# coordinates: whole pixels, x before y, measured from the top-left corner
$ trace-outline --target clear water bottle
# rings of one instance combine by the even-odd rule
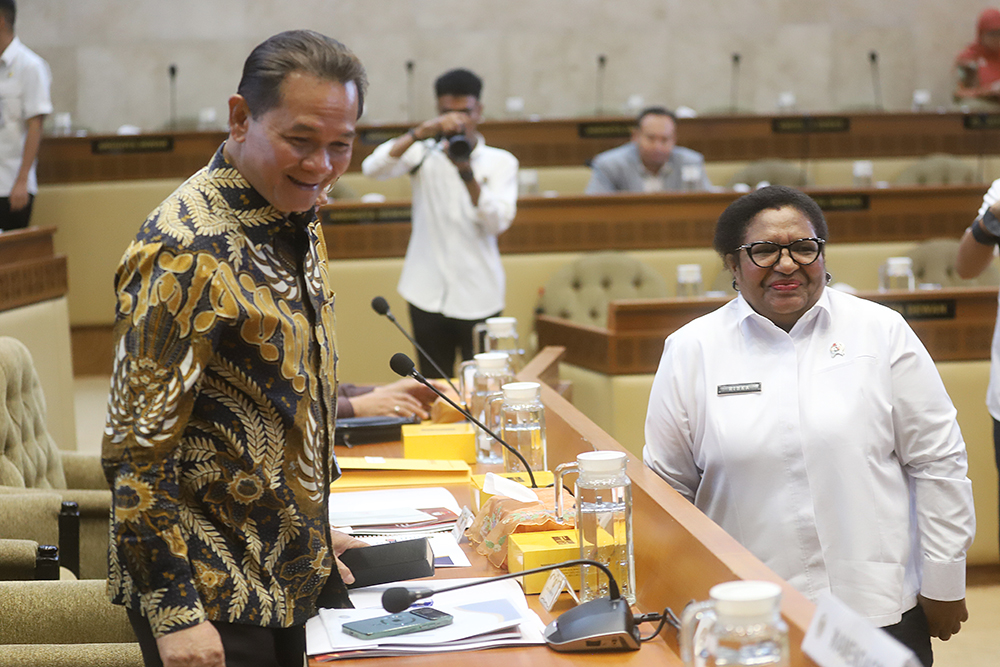
[[[627,457],[624,452],[602,451],[580,453],[575,463],[561,464],[555,470],[555,489],[561,489],[563,475],[576,471],[578,475],[575,486],[576,518],[581,558],[595,560],[608,566],[618,584],[622,596],[632,603],[636,602],[633,546],[631,482],[626,472]],[[580,599],[585,601],[609,595],[608,579],[599,568],[583,565],[581,569]],[[563,515],[562,494],[556,493],[557,518]]]
[[[491,423],[488,411],[488,403],[493,397],[502,396],[503,385],[513,382],[514,378],[509,362],[509,355],[505,352],[488,352],[475,355],[473,361],[463,362],[460,368],[460,391],[471,414],[494,431],[498,430],[498,424]],[[500,445],[487,433],[477,427],[476,440],[477,462],[484,464],[500,464],[503,460],[499,451]]]
[[[754,581],[735,581],[716,585],[710,591],[710,600],[689,604],[682,614],[679,641],[681,657],[686,667],[787,667],[789,660],[787,626],[780,614],[781,587],[772,582]]]
[[[544,407],[540,398],[540,384],[536,382],[514,382],[503,385],[502,396],[493,397],[488,404],[492,422],[499,424],[499,436],[522,455],[533,471],[547,470],[547,460]],[[504,448],[503,456],[505,472],[524,472],[524,467],[515,456]]]
[[[703,295],[702,277],[701,266],[698,264],[682,264],[677,266],[677,284],[676,297],[695,298]]]
[[[906,290],[911,291],[915,289],[915,277],[913,271],[912,258],[905,256],[901,257],[889,257],[884,264],[879,267],[880,279],[879,292],[894,290]]]
[[[504,351],[509,354],[511,366],[514,373],[519,372],[523,366],[525,353],[521,346],[516,329],[517,319],[512,317],[494,317],[474,326],[473,333],[474,352]]]

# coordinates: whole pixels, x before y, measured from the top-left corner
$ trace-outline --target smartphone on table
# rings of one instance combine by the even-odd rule
[[[342,627],[343,632],[361,639],[374,639],[423,631],[451,624],[454,616],[427,606],[390,615],[344,623]]]

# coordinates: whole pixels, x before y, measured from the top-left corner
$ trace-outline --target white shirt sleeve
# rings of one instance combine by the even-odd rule
[[[696,464],[693,449],[693,437],[688,401],[699,395],[704,382],[699,374],[688,373],[682,366],[685,359],[690,360],[691,356],[680,353],[674,341],[668,337],[652,386],[645,426],[645,444],[643,450],[644,463],[656,472],[689,501],[694,502],[696,493],[701,480],[701,471]]]
[[[410,171],[419,164],[426,151],[431,150],[425,142],[415,141],[399,158],[391,157],[390,152],[396,138],[387,141],[377,147],[362,163],[362,172],[366,176],[380,180],[386,180],[392,178],[409,175]]]
[[[518,193],[517,177],[519,164],[516,158],[510,155],[508,159],[500,160],[480,183],[480,194],[477,207],[477,220],[482,234],[489,236],[496,236],[507,230],[511,225],[516,214],[516,205]]]
[[[929,354],[910,327],[901,321],[894,336],[894,352],[891,364],[893,392],[892,418],[896,439],[896,452],[911,481],[914,495],[923,577],[920,593],[931,599],[949,601],[962,599],[965,594],[965,571],[966,553],[975,535],[975,517],[971,482],[967,477],[968,464],[965,444],[956,419],[957,413]]]
[[[982,217],[988,209],[1000,199],[1000,179],[996,179],[991,185],[984,197],[983,202],[977,214],[977,219]]]

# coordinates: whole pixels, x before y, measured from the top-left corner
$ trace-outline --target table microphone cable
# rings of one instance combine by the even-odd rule
[[[652,634],[644,637],[640,636],[639,642],[647,642],[655,638],[662,630],[668,622],[676,630],[680,631],[680,622],[673,611],[667,606],[662,613],[650,613],[637,615],[633,618],[636,624],[648,622],[660,622]]]

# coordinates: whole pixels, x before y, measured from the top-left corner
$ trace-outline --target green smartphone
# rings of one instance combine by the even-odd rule
[[[395,614],[345,623],[341,626],[344,633],[362,639],[373,639],[418,632],[451,624],[454,616],[429,607],[425,607]]]

